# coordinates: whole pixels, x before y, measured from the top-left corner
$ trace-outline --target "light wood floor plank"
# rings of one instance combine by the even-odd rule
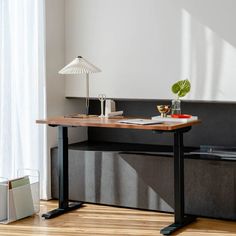
[[[39,214],[7,225],[0,225],[0,236],[82,236],[133,236],[145,236],[160,235],[160,229],[172,223],[174,215],[155,212],[134,210],[89,204],[87,204],[80,209],[50,220],[43,220]],[[236,223],[234,222],[199,218],[196,222],[179,231],[174,235],[191,236],[236,236]],[[41,214],[57,207],[57,201],[50,201],[46,202],[41,202]]]

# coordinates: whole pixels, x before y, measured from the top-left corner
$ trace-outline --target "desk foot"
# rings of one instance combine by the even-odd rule
[[[159,232],[164,235],[169,235],[173,233],[175,231],[176,231],[189,224],[196,220],[196,217],[194,216],[185,216],[184,218],[184,222],[182,223],[174,223],[164,228]]]
[[[49,219],[54,218],[70,211],[80,208],[83,204],[83,202],[77,202],[75,203],[70,203],[68,207],[64,209],[62,208],[58,208],[48,212],[42,215],[45,219]]]

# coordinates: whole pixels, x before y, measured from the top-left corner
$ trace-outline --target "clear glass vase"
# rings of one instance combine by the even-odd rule
[[[179,99],[173,99],[172,102],[171,110],[171,114],[181,114],[181,100]]]

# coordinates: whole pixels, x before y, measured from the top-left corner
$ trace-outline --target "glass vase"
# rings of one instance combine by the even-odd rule
[[[174,99],[173,101],[172,99],[171,114],[181,114],[181,100],[179,99]]]

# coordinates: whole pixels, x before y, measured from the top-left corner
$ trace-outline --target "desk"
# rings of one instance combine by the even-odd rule
[[[56,209],[43,215],[45,219],[53,218],[72,210],[80,208],[84,202],[69,203],[68,188],[68,127],[98,127],[109,128],[134,129],[149,130],[158,133],[164,133],[166,132],[173,133],[174,145],[173,143],[174,153],[174,223],[161,230],[161,233],[165,235],[169,235],[178,229],[194,221],[196,217],[184,215],[184,168],[183,147],[184,149],[183,140],[183,134],[189,131],[193,125],[200,124],[199,120],[187,123],[176,123],[170,122],[161,124],[149,125],[136,125],[132,124],[118,123],[118,119],[111,119],[94,117],[92,118],[78,118],[58,117],[42,120],[35,121],[40,124],[46,124],[54,127],[58,127],[58,148],[59,170],[59,207]]]

